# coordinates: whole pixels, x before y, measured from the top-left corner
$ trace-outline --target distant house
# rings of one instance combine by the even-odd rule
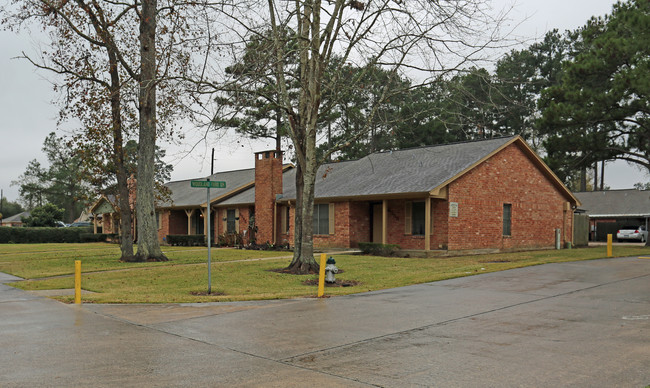
[[[628,225],[634,225],[638,226],[643,225],[648,226],[648,220],[650,217],[650,190],[624,189],[626,190],[615,190],[584,192],[578,192],[573,194],[581,203],[580,209],[584,210],[589,217],[590,227],[590,239],[593,241],[606,241],[608,234],[616,235],[616,231],[621,228]]]
[[[1,224],[2,226],[15,227],[22,227],[23,225],[23,218],[27,218],[29,217],[31,213],[29,211],[25,211],[9,217],[5,218],[2,219]]]
[[[85,215],[83,221],[90,219],[93,224],[94,233],[119,234],[119,223],[115,221],[118,207],[116,203],[116,198],[112,195],[102,195],[90,208],[88,212],[84,211],[83,216]]]
[[[316,182],[314,216],[314,245],[321,248],[330,247],[348,248],[357,247],[359,242],[374,242],[400,245],[402,249],[421,250],[499,250],[552,247],[555,243],[555,230],[560,229],[562,243],[572,242],[573,212],[580,203],[520,136],[375,153],[358,160],[323,165],[318,172]],[[212,189],[209,202],[204,189],[191,188],[189,180],[171,182],[165,185],[172,191],[170,200],[158,206],[159,236],[162,242],[169,234],[203,234],[207,228],[205,218],[208,202],[211,207],[213,236],[239,235],[245,241],[253,238],[260,243],[293,243],[295,200],[295,169],[290,165],[282,165],[282,153],[277,151],[255,152],[255,168],[213,174],[209,179],[226,182],[226,188]]]

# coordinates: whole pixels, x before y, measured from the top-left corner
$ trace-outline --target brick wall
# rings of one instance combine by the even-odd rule
[[[350,214],[351,202],[334,202],[334,234],[326,234],[314,235],[313,242],[314,240],[314,247],[321,248],[343,248],[350,247],[350,229],[351,225]]]
[[[227,213],[228,209],[237,209],[236,215],[240,219],[235,221],[237,232],[241,234],[244,239],[244,243],[248,243],[250,236],[249,224],[250,220],[250,209],[247,205],[242,207],[232,208],[219,208],[213,211],[212,215],[215,216],[214,221],[214,226],[215,240],[220,235],[227,233],[227,225],[223,218],[227,218]]]
[[[550,247],[555,245],[555,228],[563,229],[563,241],[571,241],[572,225],[572,210],[565,211],[566,198],[559,192],[551,182],[530,160],[517,145],[512,144],[449,185],[449,202],[458,202],[458,217],[449,217],[448,226],[448,249],[453,250],[491,248],[505,249],[516,248]],[[511,203],[512,211],[511,236],[503,236],[503,203]]]
[[[387,213],[388,217],[387,244],[398,244],[403,249],[425,249],[425,239],[424,235],[419,235],[407,234],[406,222],[407,222],[406,216],[407,202],[420,201],[424,199],[415,199],[413,200],[389,200],[387,203],[388,209]],[[442,231],[446,229],[445,222],[446,218],[436,216],[437,201],[433,201],[432,206],[433,226],[432,230],[431,249],[437,248],[433,238],[438,230]],[[441,244],[445,243],[441,239],[441,237],[437,237]]]
[[[184,235],[188,234],[187,226],[188,222],[186,213],[182,210],[171,210],[169,216],[169,234],[176,235]]]
[[[159,210],[160,227],[158,230],[158,237],[160,242],[165,241],[167,235],[183,235],[188,234],[187,227],[187,216],[183,210],[175,210],[166,209],[162,210]]]
[[[349,219],[350,226],[349,229],[349,247],[357,248],[359,242],[367,242],[371,240],[371,225],[370,214],[371,210],[369,202],[350,202]]]
[[[159,221],[157,233],[158,233],[158,241],[162,242],[166,241],[166,237],[169,233],[170,219],[170,210],[160,210],[158,213]]]

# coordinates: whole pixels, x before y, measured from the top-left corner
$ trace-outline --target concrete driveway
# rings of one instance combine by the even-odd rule
[[[621,258],[538,266],[414,286],[333,298],[209,304],[153,305],[66,305],[0,284],[0,386],[148,386],[320,386],[343,387],[366,386],[399,387],[409,386],[480,387],[536,386],[644,387],[650,383],[650,259]],[[0,283],[10,282],[12,277],[0,274]]]

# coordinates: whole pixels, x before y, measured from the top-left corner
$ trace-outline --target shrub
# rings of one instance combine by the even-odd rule
[[[239,233],[225,233],[218,236],[216,245],[221,246],[229,246],[227,247],[242,246],[243,244],[243,236]]]
[[[359,243],[359,248],[363,253],[378,256],[393,256],[396,252],[396,251],[400,249],[399,245],[395,244],[386,244],[367,242]]]
[[[30,216],[22,220],[26,226],[31,227],[56,227],[56,221],[62,219],[64,214],[64,209],[60,208],[53,204],[49,203],[42,206],[34,208],[31,212]]]
[[[63,228],[41,227],[0,227],[0,243],[82,243],[81,234],[87,234],[92,229],[86,228]]]
[[[166,238],[167,243],[173,246],[201,246],[206,245],[206,236],[202,234],[198,235],[167,235]]]

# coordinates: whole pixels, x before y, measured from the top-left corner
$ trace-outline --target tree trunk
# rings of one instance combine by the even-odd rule
[[[121,85],[116,54],[109,49],[109,57],[111,82],[110,97],[111,104],[114,163],[116,167],[116,175],[118,191],[117,195],[120,218],[120,240],[121,256],[120,260],[125,261],[134,261],[132,226],[132,213],[130,205],[130,199],[127,174],[124,163],[123,136],[122,131],[121,108]]]
[[[296,215],[300,207],[301,218],[300,216],[300,240],[298,240],[298,226],[296,226],[296,233],[295,242],[300,245],[294,248],[294,256],[292,261],[287,270],[293,273],[299,274],[318,273],[319,269],[319,265],[314,258],[313,233],[313,218],[315,183],[315,171],[302,172],[302,188],[299,192],[301,193],[301,201],[296,203]]]
[[[303,198],[302,194],[304,185],[302,168],[299,162],[296,167],[296,174],[295,178],[296,190],[296,201],[294,215],[294,253],[292,261],[289,266],[289,269],[293,268],[300,259],[301,248],[302,244],[302,224],[303,218],[302,214],[303,204]]]
[[[275,137],[276,143],[276,151],[281,152],[281,147],[282,149],[281,142],[281,135],[282,117],[282,113],[280,109],[276,108],[276,139]]]
[[[582,192],[586,192],[587,190],[587,173],[586,168],[584,165],[581,169],[580,178],[580,191]]]
[[[139,107],[140,119],[137,176],[136,210],[138,227],[138,248],[136,257],[138,261],[165,261],[169,259],[162,253],[158,240],[156,216],[155,212],[154,181],[156,126],[156,49],[155,45],[157,0],[142,0],[140,23],[140,53],[141,57]]]
[[[600,184],[600,190],[603,191],[604,189],[604,179],[605,165],[605,161],[602,161],[601,167]]]

